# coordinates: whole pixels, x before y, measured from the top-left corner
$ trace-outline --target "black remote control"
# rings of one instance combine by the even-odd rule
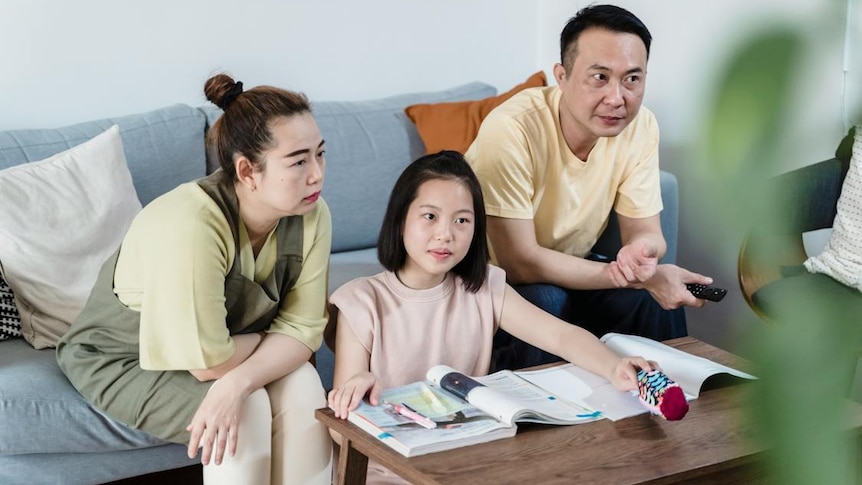
[[[716,302],[722,301],[728,290],[712,286],[695,283],[690,283],[685,286],[695,297]]]

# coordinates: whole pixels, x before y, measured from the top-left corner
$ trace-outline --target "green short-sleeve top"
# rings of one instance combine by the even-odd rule
[[[182,185],[150,203],[135,219],[122,244],[114,275],[114,292],[123,304],[140,313],[139,342],[141,368],[148,370],[187,370],[213,367],[225,361],[233,354],[235,347],[226,322],[226,279],[236,258],[240,257],[241,275],[260,284],[273,270],[279,249],[274,229],[255,259],[245,226],[240,222],[236,224],[239,234],[235,235],[225,213],[216,201],[196,182]],[[302,217],[302,270],[280,305],[277,314],[266,331],[290,335],[314,351],[320,346],[326,319],[326,305],[328,261],[331,244],[331,220],[327,204],[320,198],[314,209]]]

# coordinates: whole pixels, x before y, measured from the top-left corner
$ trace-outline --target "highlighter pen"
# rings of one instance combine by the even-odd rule
[[[421,414],[405,403],[401,403],[400,405],[384,401],[384,405],[390,408],[399,414],[428,429],[433,429],[437,427],[437,423],[429,418]]]

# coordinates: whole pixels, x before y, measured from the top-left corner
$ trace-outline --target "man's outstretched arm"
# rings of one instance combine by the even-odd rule
[[[499,266],[505,270],[510,281],[516,284],[547,283],[570,289],[604,289],[617,287],[612,280],[608,264],[591,261],[539,246],[536,239],[533,219],[518,219],[488,216],[487,221],[488,236],[494,250]]]

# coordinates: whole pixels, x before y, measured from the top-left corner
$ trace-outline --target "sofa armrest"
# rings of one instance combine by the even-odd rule
[[[679,203],[678,184],[677,178],[670,172],[661,171],[660,180],[662,200],[664,208],[660,215],[662,232],[666,241],[667,247],[665,255],[662,259],[661,263],[676,263],[678,236]],[[616,214],[612,212],[605,232],[601,235],[591,251],[596,254],[610,258],[614,258],[621,247],[621,240],[619,227]]]

